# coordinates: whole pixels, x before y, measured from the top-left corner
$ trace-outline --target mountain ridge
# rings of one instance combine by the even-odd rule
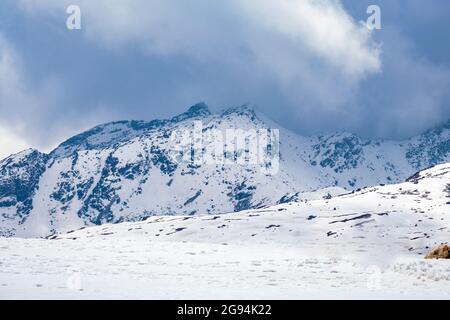
[[[66,140],[48,155],[32,149],[0,161],[0,235],[43,236],[79,226],[142,220],[153,215],[194,215],[202,213],[216,214],[258,208],[295,199],[306,199],[311,191],[330,187],[352,190],[366,186],[403,181],[413,173],[435,164],[450,161],[450,130],[445,126],[405,141],[369,140],[348,133],[303,137],[280,127],[248,104],[212,115],[205,103],[199,103],[189,108],[186,112],[166,120],[138,121],[119,121],[102,124]],[[201,122],[204,135],[214,131],[223,132],[233,127],[245,130],[280,129],[280,172],[273,176],[261,174],[260,169],[268,164],[239,165],[179,163],[172,158],[171,136],[174,132],[192,129],[196,122]],[[203,149],[209,150],[216,143],[203,137]],[[247,147],[234,151],[234,156],[247,152]],[[20,168],[19,173],[10,168]],[[181,139],[178,144],[185,147]]]
[[[103,128],[112,125],[128,124],[132,129],[143,128],[155,128],[157,123],[162,124],[175,121],[175,119],[185,120],[191,117],[206,115],[213,115],[207,104],[204,102],[200,102],[190,107],[187,111],[168,119],[138,120],[121,120],[106,122],[95,126],[71,137],[67,139],[48,153],[43,152],[35,148],[29,148],[10,155],[0,160],[1,162],[12,156],[20,154],[29,150],[33,150],[50,156],[55,154],[55,153],[59,148],[72,143],[78,139],[91,133],[93,134]],[[426,130],[421,134],[413,136],[409,138],[401,139],[371,138],[365,138],[349,131],[343,131],[325,132],[315,135],[299,135],[306,138],[313,137],[320,137],[352,136],[370,142],[380,142],[391,141],[400,143],[409,141],[415,138],[440,132],[450,129],[450,118],[432,128]],[[253,117],[257,117],[256,113],[259,112],[257,108],[247,103],[237,107],[230,107],[216,114],[227,115],[235,112],[243,115],[251,113]],[[275,123],[272,119],[266,118]],[[295,134],[292,130],[288,130]]]

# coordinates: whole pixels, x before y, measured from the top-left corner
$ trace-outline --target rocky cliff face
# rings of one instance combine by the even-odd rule
[[[0,211],[2,224],[0,224],[0,235],[4,235],[8,236],[13,234],[13,230],[2,228],[4,221],[13,221],[23,225],[33,208],[32,204],[35,193],[38,190],[40,178],[46,169],[46,164],[49,158],[48,156],[35,150],[27,150],[9,157],[0,162]]]

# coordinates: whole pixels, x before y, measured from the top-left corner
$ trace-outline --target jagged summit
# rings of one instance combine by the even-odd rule
[[[23,158],[27,157],[31,154],[36,153],[40,153],[39,151],[35,149],[30,148],[14,154],[13,154],[3,159],[0,159],[0,164],[4,163],[5,162],[9,162],[16,161]]]
[[[189,117],[204,116],[211,115],[211,113],[208,106],[205,102],[200,102],[190,107],[186,113],[186,115],[191,116]]]
[[[257,118],[257,114],[256,116],[257,111],[255,106],[249,104],[245,104],[237,107],[232,107],[225,110],[220,114],[223,116],[235,115],[240,116],[246,116],[253,120]]]
[[[203,101],[192,106],[185,112],[179,115],[174,117],[171,119],[171,123],[175,123],[189,119],[203,117],[211,115],[209,108]]]
[[[203,102],[192,106],[187,111],[169,119],[145,121],[130,120],[118,121],[108,123],[97,126],[89,130],[75,136],[67,140],[55,149],[51,154],[57,157],[66,156],[78,150],[87,150],[97,148],[103,148],[130,140],[134,138],[153,131],[162,129],[168,126],[176,124],[186,120],[211,115],[208,106]]]

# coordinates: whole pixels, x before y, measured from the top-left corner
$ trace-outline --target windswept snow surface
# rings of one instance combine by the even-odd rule
[[[434,261],[424,260],[425,253],[432,247],[450,239],[450,164],[443,164],[418,173],[403,183],[369,188],[332,198],[288,203],[256,210],[220,215],[176,216],[150,217],[144,221],[86,228],[42,239],[0,238],[0,298],[77,298],[216,299],[266,299],[368,298],[381,299],[450,298],[450,264],[448,260]]]

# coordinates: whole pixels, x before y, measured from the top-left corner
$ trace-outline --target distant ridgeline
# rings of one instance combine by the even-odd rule
[[[314,137],[302,137],[282,128],[248,106],[230,109],[218,114],[212,114],[204,103],[192,107],[186,112],[168,120],[138,121],[120,121],[101,125],[67,140],[48,155],[30,149],[0,161],[0,236],[44,236],[89,225],[141,220],[153,215],[186,215],[227,213],[289,201],[300,201],[306,197],[302,193],[329,187],[339,187],[349,190],[367,186],[402,181],[415,172],[433,165],[450,161],[450,122],[425,134],[403,141],[366,140],[352,134],[344,133]],[[173,159],[173,132],[183,130],[191,130],[193,125],[200,120],[203,134],[213,130],[241,129],[248,131],[279,129],[279,167],[276,174],[267,174],[260,168],[272,165],[271,161],[252,163],[199,163],[186,161],[180,162]],[[211,148],[215,141],[201,141],[202,151]],[[246,153],[251,146],[245,145],[234,151],[235,155]],[[269,143],[266,151],[275,152],[275,145]]]

